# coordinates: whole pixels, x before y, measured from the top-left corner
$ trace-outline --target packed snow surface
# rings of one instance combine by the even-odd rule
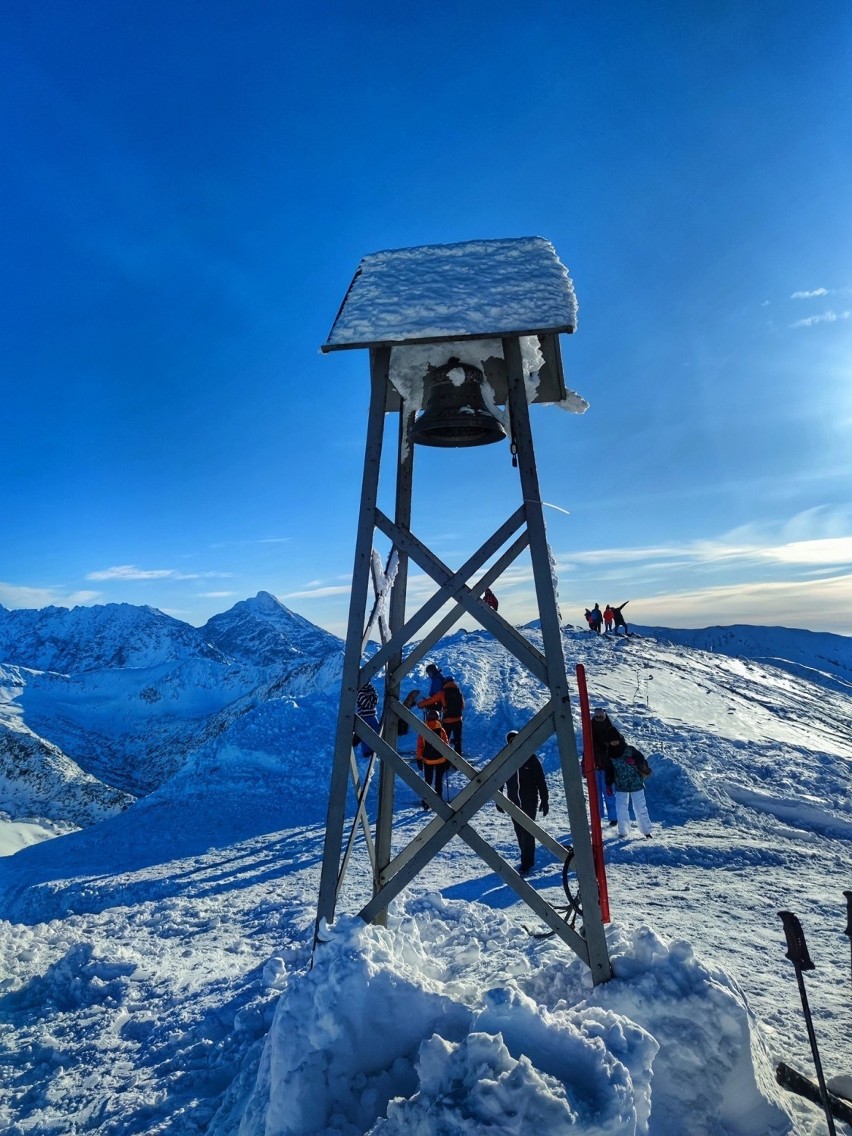
[[[488,337],[527,332],[572,330],[576,327],[577,303],[572,283],[551,242],[539,237],[472,241],[375,252],[363,258],[329,336],[325,349],[362,346],[372,343],[399,343],[407,340],[452,338],[460,336]]]
[[[620,840],[603,827],[612,922],[606,932],[615,978],[594,988],[585,965],[460,841],[452,841],[391,908],[387,927],[365,926],[356,916],[372,889],[362,843],[357,844],[336,917],[311,958],[340,658],[263,596],[239,609],[223,637],[243,658],[213,671],[208,647],[151,652],[139,630],[135,651],[155,666],[144,687],[162,695],[174,671],[211,683],[239,667],[232,704],[199,714],[212,695],[199,688],[194,699],[136,699],[150,730],[159,722],[151,707],[168,705],[175,771],[108,818],[60,821],[39,816],[40,771],[52,768],[49,699],[68,702],[67,683],[79,683],[73,732],[60,714],[63,736],[76,742],[82,787],[97,764],[105,787],[130,783],[140,731],[107,729],[110,710],[127,725],[128,672],[101,670],[48,678],[9,659],[0,676],[0,740],[26,729],[43,743],[29,755],[34,781],[0,782],[0,826],[11,854],[0,860],[0,1128],[11,1134],[267,1136],[380,1133],[647,1133],[653,1136],[813,1136],[826,1130],[821,1109],[783,1091],[773,1077],[780,1059],[814,1076],[798,990],[777,912],[789,908],[801,919],[816,968],[804,976],[826,1075],[838,1089],[850,1083],[850,960],[843,890],[852,888],[849,848],[852,831],[852,654],[849,640],[829,635],[809,657],[807,633],[753,627],[694,646],[686,634],[656,629],[626,641],[565,629],[566,659],[584,663],[593,704],[601,704],[654,768],[646,789],[654,837]],[[543,690],[489,635],[459,633],[439,644],[432,657],[466,694],[466,751],[476,765],[541,705]],[[552,790],[547,830],[571,842],[553,742],[539,751]],[[510,820],[488,805],[473,821],[478,832],[514,864],[517,848]],[[251,653],[270,649],[269,620],[321,651],[319,658],[286,651],[278,664],[253,665]],[[395,802],[395,847],[414,838],[426,822],[418,798],[402,786]],[[532,882],[554,905],[564,904],[559,864],[541,848]],[[108,736],[109,754],[100,758],[85,745],[88,682],[95,747]],[[147,632],[162,647],[160,628],[142,615]]]

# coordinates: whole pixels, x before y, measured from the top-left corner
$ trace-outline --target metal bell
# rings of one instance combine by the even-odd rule
[[[502,424],[486,409],[482,391],[483,372],[471,365],[460,363],[457,358],[452,358],[443,366],[429,369],[424,380],[424,409],[414,422],[412,438],[415,443],[438,447],[466,447],[483,445],[500,441],[507,436]]]

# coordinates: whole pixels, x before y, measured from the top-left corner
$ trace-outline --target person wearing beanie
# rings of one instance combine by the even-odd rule
[[[607,740],[606,781],[608,788],[614,790],[619,837],[627,837],[629,830],[629,817],[631,804],[640,831],[645,838],[651,838],[652,828],[647,807],[643,776],[639,766],[647,768],[647,763],[643,755],[634,747],[626,743],[622,735],[613,726]]]

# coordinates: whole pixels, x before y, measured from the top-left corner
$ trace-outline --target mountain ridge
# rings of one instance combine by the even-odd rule
[[[8,759],[0,765],[0,809],[19,817],[39,814],[57,820],[57,808],[47,808],[41,786],[61,764],[67,779],[78,769],[89,811],[76,806],[71,823],[94,823],[105,800],[114,811],[154,792],[189,767],[203,780],[225,751],[243,750],[266,755],[274,762],[290,762],[290,782],[301,786],[304,802],[316,792],[310,765],[313,752],[326,751],[333,733],[342,660],[341,641],[290,610],[268,592],[260,592],[196,629],[146,607],[111,604],[68,622],[66,609],[47,608],[16,621],[23,634],[20,648],[11,638],[9,612],[0,608],[0,640],[10,656],[46,662],[86,660],[70,674],[11,664],[0,665],[0,750]],[[635,663],[649,672],[663,664],[669,673],[656,680],[715,667],[714,655],[748,660],[760,707],[759,668],[770,667],[807,684],[842,695],[852,693],[852,639],[825,633],[737,625],[702,629],[643,628],[635,640],[594,635],[574,627],[564,629],[566,660],[584,657],[600,678],[594,698],[606,697],[611,668]],[[468,717],[475,730],[506,733],[536,700],[535,690],[518,700],[513,659],[485,631],[456,632],[437,643],[429,656],[471,691]],[[20,754],[24,737],[33,792],[30,802],[11,755]],[[125,631],[131,645],[118,665],[88,668],[94,659],[115,661],[116,631]],[[529,623],[523,633],[537,641],[541,632]],[[408,679],[412,687],[422,684],[421,667]],[[683,665],[682,651],[697,651],[697,658]],[[646,674],[644,700],[651,694]],[[130,658],[145,666],[126,666]]]

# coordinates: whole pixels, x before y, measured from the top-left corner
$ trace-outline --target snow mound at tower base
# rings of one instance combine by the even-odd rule
[[[778,1103],[770,1063],[754,1033],[751,1015],[737,986],[724,973],[700,962],[686,942],[667,944],[646,926],[628,935],[613,925],[607,931],[615,978],[594,989],[587,968],[558,939],[536,940],[523,926],[478,905],[447,901],[433,895],[411,899],[383,928],[365,925],[357,918],[339,918],[315,953],[313,969],[288,973],[281,963],[281,996],[240,1130],[241,1136],[336,1136],[545,1132],[568,1131],[601,1134],[677,1132],[688,1115],[690,1133],[715,1132],[722,1117],[728,1133],[759,1128],[768,1134],[790,1132],[790,1119]]]

